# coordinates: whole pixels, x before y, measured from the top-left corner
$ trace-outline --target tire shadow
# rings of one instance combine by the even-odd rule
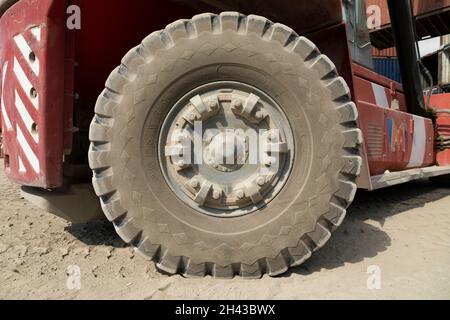
[[[393,216],[404,213],[411,209],[423,207],[427,203],[435,201],[450,195],[450,189],[438,188],[431,185],[428,180],[421,180],[370,192],[364,191],[358,191],[355,200],[347,212],[347,216],[342,225],[335,231],[327,244],[321,249],[314,253],[312,257],[302,265],[291,269],[280,277],[288,277],[293,274],[309,275],[323,269],[333,269],[342,266],[346,263],[357,263],[366,258],[374,257],[379,253],[388,249],[392,241],[388,234],[383,229],[385,221]],[[100,220],[82,224],[69,225],[65,230],[87,245],[98,246],[104,245],[119,248],[129,246],[120,239],[111,223],[105,220]]]
[[[122,240],[118,235],[115,230],[113,224],[106,220],[98,220],[90,222],[79,224],[71,224],[64,229],[71,234],[76,238],[82,242],[87,245],[94,246],[110,246],[116,248],[122,248],[130,246]]]
[[[288,277],[293,273],[305,275],[309,275],[323,269],[333,269],[342,266],[346,263],[356,263],[376,255],[388,249],[391,244],[392,240],[383,229],[386,220],[393,216],[400,214],[412,214],[408,210],[424,207],[428,203],[450,196],[450,189],[437,188],[425,179],[370,192],[358,190],[355,200],[347,211],[347,215],[342,225],[335,231],[327,244],[321,249],[314,253],[312,257],[302,265],[288,271],[284,276]]]

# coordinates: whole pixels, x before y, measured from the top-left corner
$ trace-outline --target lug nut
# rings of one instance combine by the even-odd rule
[[[193,179],[190,183],[191,187],[194,188],[198,188],[199,186],[199,181],[195,179]]]
[[[236,193],[236,195],[239,199],[243,199],[245,195],[244,191],[242,190],[238,190]]]
[[[239,100],[235,100],[233,103],[233,107],[238,110],[241,110],[242,108],[242,102]]]
[[[189,116],[189,120],[192,121],[194,121],[196,119],[196,115],[194,114],[190,114]]]
[[[268,159],[267,157],[264,163],[266,166],[270,166],[274,163],[275,163],[276,160],[272,157],[268,157]]]
[[[213,100],[209,102],[209,107],[214,110],[215,109],[217,108],[217,102]]]
[[[264,187],[265,182],[265,178],[261,177],[260,176],[257,180],[257,184],[262,187],[263,185]]]
[[[256,119],[260,120],[261,119],[262,119],[264,115],[263,114],[261,111],[257,111],[255,114]]]
[[[271,132],[270,134],[269,132],[268,139],[269,141],[276,140],[277,136],[277,134],[273,132]]]
[[[181,160],[179,161],[175,164],[179,167],[184,167],[185,165],[185,161]]]

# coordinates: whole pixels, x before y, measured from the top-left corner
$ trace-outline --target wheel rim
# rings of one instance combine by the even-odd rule
[[[159,138],[159,161],[165,180],[176,196],[196,211],[216,217],[235,217],[251,213],[265,205],[275,198],[287,181],[293,163],[294,143],[291,127],[281,108],[269,95],[250,85],[238,82],[214,82],[199,87],[189,92],[172,106],[162,126]]]

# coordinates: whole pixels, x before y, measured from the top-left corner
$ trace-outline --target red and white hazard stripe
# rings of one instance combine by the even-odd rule
[[[14,130],[20,151],[17,154],[18,172],[24,174],[29,170],[33,171],[36,175],[40,173],[40,167],[39,158],[37,153],[39,141],[38,122],[37,116],[39,109],[39,94],[36,88],[40,73],[41,64],[36,50],[33,50],[32,45],[37,47],[41,39],[41,27],[37,26],[29,29],[13,37],[12,45],[17,49],[12,51],[12,55],[9,62],[5,62],[2,71],[2,87],[1,108],[2,116],[6,130],[13,132]],[[4,99],[6,80],[13,96],[6,100]]]
[[[63,181],[63,153],[72,147],[72,134],[68,129],[72,128],[72,107],[75,40],[67,30],[64,22],[66,5],[64,1],[48,0],[19,1],[0,17],[0,82],[0,97],[2,101],[0,112],[2,135],[1,147],[6,160],[4,164],[4,172],[7,178],[22,185],[45,188],[59,188]]]

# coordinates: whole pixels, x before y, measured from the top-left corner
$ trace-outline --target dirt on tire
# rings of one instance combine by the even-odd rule
[[[181,276],[169,276],[159,273],[153,264],[135,255],[133,250],[117,236],[112,225],[107,220],[78,225],[73,225],[35,207],[20,196],[20,187],[7,181],[4,174],[0,173],[0,280],[0,299],[239,299],[417,299],[421,298],[450,299],[450,189],[433,188],[428,181],[420,181],[369,193],[359,191],[353,204],[348,211],[347,218],[326,246],[303,265],[292,269],[281,277],[273,278],[266,276],[258,280],[246,280],[239,278],[231,280],[218,280],[208,277],[201,279],[186,279]],[[381,269],[381,289],[367,289],[368,269],[372,265]],[[70,286],[70,266],[80,267],[81,276],[79,289]]]
[[[124,57],[121,65],[112,72],[96,105],[96,114],[90,128],[91,149],[89,153],[90,165],[94,172],[93,184],[108,219],[113,222],[119,235],[128,243],[132,243],[145,258],[155,261],[158,267],[165,272],[196,277],[210,275],[220,278],[230,278],[236,275],[249,278],[258,278],[265,273],[275,276],[287,271],[289,267],[300,265],[327,242],[333,230],[341,224],[356,191],[356,180],[362,163],[358,150],[362,142],[362,134],[357,125],[357,109],[351,100],[349,88],[329,58],[321,54],[315,45],[286,26],[255,15],[246,16],[235,12],[225,12],[220,14],[200,14],[189,20],[179,20],[167,26],[165,30],[154,32]],[[181,202],[164,180],[158,163],[158,136],[159,130],[171,106],[187,92],[206,83],[226,81],[241,81],[265,92],[276,99],[290,120],[295,142],[299,147],[293,151],[294,164],[287,183],[278,195],[254,214],[224,219],[203,215]]]

